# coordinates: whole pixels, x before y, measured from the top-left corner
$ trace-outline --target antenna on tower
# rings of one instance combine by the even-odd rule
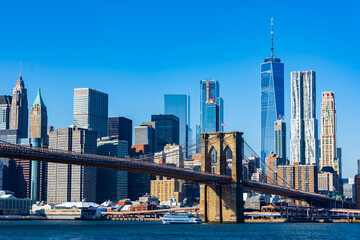
[[[273,59],[273,49],[274,51],[273,44],[273,18],[271,18],[271,59]]]
[[[20,76],[21,74],[22,69],[21,71],[21,64],[22,66],[21,61],[20,59]]]

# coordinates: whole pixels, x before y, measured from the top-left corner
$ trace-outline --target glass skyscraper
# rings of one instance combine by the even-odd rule
[[[271,44],[271,57],[266,59],[261,65],[261,157],[263,160],[268,156],[270,152],[274,152],[274,123],[276,120],[284,118],[284,64],[280,62],[280,59],[274,58],[273,53],[273,44]],[[271,27],[271,39],[273,39],[273,30]]]
[[[178,117],[179,119],[179,141],[183,148],[187,147],[188,145],[189,140],[190,124],[190,96],[185,94],[165,94],[164,97],[164,113],[167,114],[172,114]]]
[[[220,96],[219,91],[219,82],[216,80],[202,80],[200,83],[201,88],[200,91],[200,98],[201,96],[200,103],[200,133],[211,133],[219,131],[223,131],[223,104],[224,106],[223,100]]]
[[[86,88],[79,88],[74,90],[74,126],[80,128],[88,129],[97,132],[98,137],[108,136],[108,94],[98,91],[94,89]]]
[[[132,141],[132,120],[129,119],[124,117],[109,117],[108,122],[108,136],[118,136],[119,141],[120,140],[124,140],[128,142],[128,151],[127,155],[128,155],[131,149]]]
[[[108,200],[117,201],[128,197],[128,173],[125,171],[119,171],[115,170],[105,169],[97,168],[96,198],[97,202],[101,203]],[[97,144],[97,155],[110,156],[124,158],[128,155],[128,143],[126,140],[122,140],[117,137],[109,136],[111,137],[105,137],[98,139]]]
[[[162,151],[167,144],[179,144],[179,118],[176,116],[172,114],[158,114],[156,115],[152,115],[151,117],[151,121],[156,123],[155,124],[155,141],[157,144],[157,146],[155,146],[155,151]]]

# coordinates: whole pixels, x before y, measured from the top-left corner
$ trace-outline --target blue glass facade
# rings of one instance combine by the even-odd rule
[[[162,151],[167,144],[179,144],[179,119],[177,116],[170,114],[160,114],[156,115],[152,115],[151,117],[151,121],[155,123],[156,127],[155,128],[155,142],[157,142],[157,147],[156,145],[155,151]]]
[[[267,58],[264,63],[261,64],[261,158],[264,159],[268,156],[270,152],[274,152],[274,123],[275,121],[284,117],[284,64],[280,62],[280,59],[274,58]]]
[[[179,138],[180,144],[184,147],[188,147],[187,143],[189,142],[190,116],[190,96],[185,94],[165,94],[164,97],[164,113],[167,114],[172,114],[179,118]]]
[[[223,100],[220,96],[219,91],[219,82],[215,80],[202,80],[200,83],[201,88],[200,91],[200,98],[201,96],[200,103],[200,132],[202,133],[206,132],[210,133],[212,132],[223,131],[223,125],[222,127],[223,119]]]
[[[201,152],[201,133],[211,133],[224,130],[223,123],[224,123],[223,108],[224,104],[223,100],[220,96],[219,91],[219,82],[215,80],[201,80],[200,83],[200,125],[196,125],[196,134],[197,144],[196,152],[199,153]]]

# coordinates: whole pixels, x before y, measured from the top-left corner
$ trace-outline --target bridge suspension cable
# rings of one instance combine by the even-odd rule
[[[190,147],[195,146],[193,145],[186,147],[182,147],[182,145],[186,146],[186,144],[188,144],[194,141],[196,141],[196,143],[195,145],[199,145],[203,143],[201,142],[197,142],[197,140],[201,138],[202,137],[197,137],[199,138],[194,139],[182,144],[179,144],[180,147],[181,145],[181,150],[185,149],[188,149]],[[156,154],[154,153],[148,153],[150,154],[145,154],[138,156],[130,158],[128,159],[132,160],[142,160],[147,157],[149,156],[153,156]],[[176,150],[179,151],[180,151],[180,150]]]
[[[190,149],[190,152],[194,151],[197,149],[191,149],[198,145],[202,144],[211,140],[212,139],[216,138],[216,136],[209,138],[201,142],[198,142],[183,149],[178,149],[170,152],[164,153],[166,152],[162,151],[164,155],[163,156],[165,157],[169,157],[177,155],[180,150],[182,151],[188,149]],[[134,159],[136,160],[147,161],[152,160],[157,157],[153,154],[152,155],[151,157],[140,158]],[[220,140],[220,139],[218,140],[213,142],[212,144],[216,143],[222,140]],[[231,136],[228,136],[223,139],[225,139]]]
[[[191,152],[197,149],[192,149],[190,148],[194,148],[192,147],[202,144],[202,142],[196,142],[196,143],[191,145],[187,147],[182,148],[182,147],[175,150],[173,150],[170,152],[166,152],[162,151],[158,152],[157,153],[163,152],[163,155],[164,153],[166,157],[168,155],[166,154],[171,154],[180,152],[181,151],[187,150],[191,149],[190,151]],[[156,153],[152,153],[144,155],[143,155],[131,158],[128,159],[131,160],[136,161],[141,160],[139,161],[144,161],[155,158],[155,155]],[[198,138],[193,140],[191,141],[197,140],[198,140]],[[187,142],[189,143],[192,141]]]
[[[286,188],[292,189],[298,191],[300,190],[293,188],[292,188],[290,184],[284,179],[281,177],[277,176],[276,172],[274,171],[272,167],[269,166],[266,162],[266,161],[259,157],[259,156],[251,147],[244,139],[244,143],[251,152],[254,153],[255,156],[260,159],[263,164],[271,171],[274,173],[274,177],[275,176],[281,180],[281,181],[287,185],[289,186]],[[267,179],[269,179],[268,175],[267,177],[266,175]],[[275,183],[274,183],[272,184],[279,185]]]

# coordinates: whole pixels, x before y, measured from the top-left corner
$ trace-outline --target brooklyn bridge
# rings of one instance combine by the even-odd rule
[[[243,161],[247,159],[244,153],[244,146],[246,143],[243,138],[243,133],[239,132],[230,132],[226,133],[218,132],[216,133],[203,133],[201,139],[201,171],[197,171],[160,164],[154,163],[151,157],[144,156],[138,159],[126,159],[104,156],[86,154],[41,148],[35,148],[2,142],[0,142],[0,157],[65,164],[70,164],[115,170],[154,175],[186,180],[196,182],[200,184],[200,213],[204,220],[208,222],[244,222],[244,215],[243,190],[245,189],[268,194],[273,194],[293,199],[307,202],[310,206],[340,208],[354,208],[354,204],[331,198],[328,196],[316,193],[303,191],[286,186],[282,186],[270,183],[254,181],[243,178]],[[231,175],[226,172],[226,153],[230,149],[232,153],[231,168]],[[215,167],[212,165],[211,154],[216,149],[217,161]]]

